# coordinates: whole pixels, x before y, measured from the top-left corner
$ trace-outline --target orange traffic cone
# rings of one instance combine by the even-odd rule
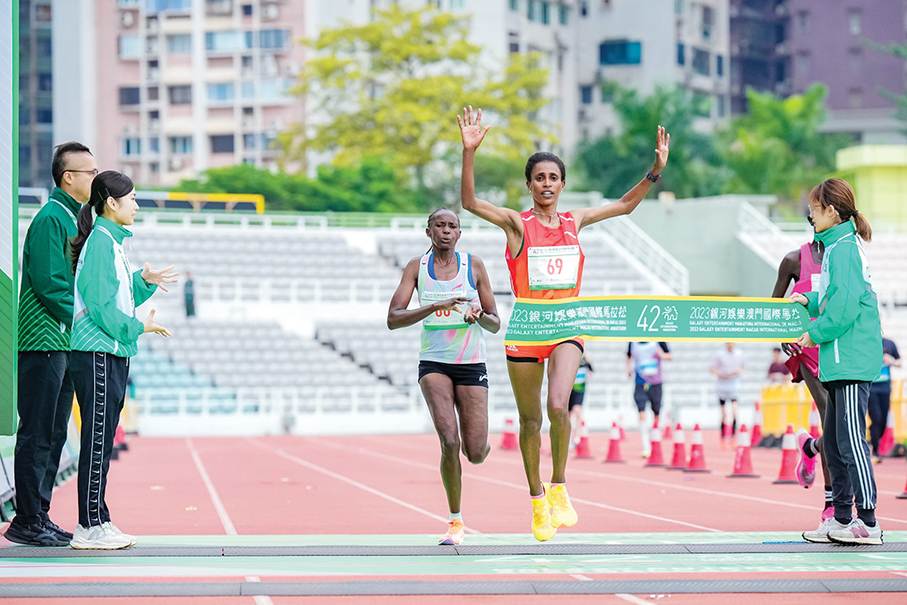
[[[821,434],[820,429],[821,419],[815,402],[813,402],[811,411],[809,413],[809,430],[810,436],[814,439],[818,439]]]
[[[893,412],[890,408],[887,415],[886,428],[879,442],[878,452],[880,456],[887,456],[895,446],[895,436],[894,432],[895,420]]]
[[[651,453],[645,466],[650,467],[661,467],[665,466],[665,461],[663,457],[661,445],[661,432],[658,426],[658,422],[656,419],[650,432],[650,441]]]
[[[609,448],[606,460],[603,462],[624,462],[621,455],[620,448],[620,430],[616,422],[613,422],[610,434]]]
[[[626,433],[624,429],[622,421],[622,417],[619,417],[618,420],[617,425],[619,430],[620,440],[621,441],[625,441],[626,439]]]
[[[666,425],[663,432],[662,441],[669,441],[673,442],[673,434],[670,423],[670,419],[668,418],[665,423]]]
[[[755,409],[753,417],[753,427],[751,437],[751,444],[754,446],[759,446],[762,439],[762,433],[763,415],[761,410],[759,401],[755,401]]]
[[[518,450],[519,448],[518,439],[514,427],[514,423],[512,419],[505,419],[505,425],[501,447],[502,450]]]
[[[586,427],[585,421],[582,420],[580,430],[580,440],[576,447],[575,456],[577,458],[593,458],[591,451],[588,435],[588,431]]]
[[[751,458],[751,438],[745,424],[740,427],[737,437],[737,448],[736,452],[733,472],[727,477],[738,478],[757,478],[760,476],[753,473],[753,468]]]
[[[683,470],[686,465],[685,438],[681,424],[678,422],[673,433],[673,446],[674,444],[672,461],[668,469],[671,470]]]
[[[684,469],[684,472],[711,472],[707,469],[704,454],[703,435],[699,424],[695,424],[694,428],[691,443],[690,457],[687,465]]]
[[[796,465],[799,458],[799,453],[793,426],[792,424],[788,424],[786,432],[783,436],[782,443],[782,463],[778,478],[772,483],[777,484],[798,484],[795,471]]]

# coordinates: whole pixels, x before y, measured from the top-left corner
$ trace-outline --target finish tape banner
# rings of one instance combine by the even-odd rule
[[[590,340],[617,341],[637,341],[793,342],[810,327],[810,319],[804,306],[784,299],[767,298],[643,296],[619,297],[572,297],[556,300],[518,299],[511,315],[505,338],[505,345],[548,345],[579,337]]]

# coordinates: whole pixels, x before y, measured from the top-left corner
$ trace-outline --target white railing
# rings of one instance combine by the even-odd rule
[[[255,228],[291,230],[289,229],[323,231],[327,230],[329,222],[327,216],[289,214],[285,215],[265,214],[217,213],[178,212],[170,211],[163,212],[153,211],[151,212],[141,212],[136,215],[136,224],[152,227],[183,228],[196,228],[235,227],[244,229]]]
[[[374,280],[367,283],[322,279],[296,280],[263,278],[250,281],[238,278],[234,279],[198,278],[197,295],[199,300],[225,303],[286,304],[317,303],[386,303],[395,286],[391,282]]]
[[[738,216],[739,235],[742,241],[752,248],[760,257],[773,267],[777,266],[785,254],[799,245],[795,241],[795,237],[783,231],[765,215],[748,202],[741,200]]]
[[[345,388],[341,394],[336,387],[235,389],[230,397],[223,396],[230,390],[219,388],[187,394],[156,396],[153,389],[148,389],[131,401],[136,412],[139,433],[156,436],[197,435],[326,434],[432,432],[432,423],[418,386],[399,387],[379,386]],[[615,421],[630,429],[638,427],[638,415],[632,400],[632,384],[595,386],[588,392],[584,415],[589,430],[604,431]],[[697,422],[705,428],[715,428],[719,421],[714,399],[714,386],[702,384],[691,398],[689,388],[684,389],[683,401],[671,386],[666,384],[663,412],[689,429]],[[490,389],[488,405],[489,426],[492,433],[501,430],[506,419],[516,420],[518,416],[512,393],[507,389]],[[741,402],[740,422],[751,422],[750,403],[745,396]]]
[[[689,295],[689,271],[628,217],[620,216],[594,225],[593,228],[605,234],[615,242],[614,248],[635,268],[644,274],[652,275],[669,289],[671,293],[682,296]]]

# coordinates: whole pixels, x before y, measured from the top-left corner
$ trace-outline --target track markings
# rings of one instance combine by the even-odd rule
[[[237,536],[238,534],[204,466],[191,438],[187,438],[186,443],[198,471],[208,492],[210,498],[224,529],[225,533],[230,536]],[[273,601],[267,596],[258,595],[253,598],[256,605],[273,605]],[[250,582],[261,582],[260,577],[256,576],[246,576],[245,579]]]
[[[664,522],[672,523],[710,532],[721,532],[722,530],[660,516],[603,504],[598,502],[570,496],[572,501],[595,507],[642,517]],[[426,464],[392,456],[364,448],[357,448],[358,452],[377,458],[381,458],[398,463],[428,470],[437,471],[436,467]],[[468,474],[464,472],[463,476],[474,480],[478,480],[523,491],[526,491],[526,486],[505,481],[473,474]],[[323,445],[335,448],[342,448],[338,445],[325,442]]]
[[[254,439],[249,439],[250,443],[266,451],[270,452],[287,460],[333,478],[394,503],[446,524],[450,520],[407,502],[345,476],[278,449],[258,443]],[[465,531],[474,534],[482,533],[466,526]]]

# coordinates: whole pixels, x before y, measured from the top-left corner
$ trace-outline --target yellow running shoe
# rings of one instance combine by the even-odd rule
[[[439,545],[459,545],[462,541],[465,535],[464,526],[462,520],[457,519],[449,521],[447,533],[439,539]]]
[[[562,526],[569,527],[577,523],[578,517],[573,507],[564,484],[553,486],[545,482],[545,487],[551,507],[551,518],[550,522],[552,527],[557,528]]]
[[[546,497],[542,498],[531,498],[533,510],[532,526],[532,532],[535,538],[539,541],[546,541],[552,538],[556,533],[556,529],[552,526],[551,521],[550,506],[547,495],[548,489],[545,488]]]

